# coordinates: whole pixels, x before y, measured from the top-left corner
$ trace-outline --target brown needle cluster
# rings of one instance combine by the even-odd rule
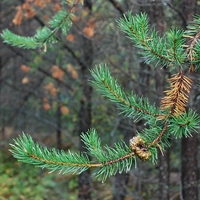
[[[178,72],[180,73],[174,74],[170,79],[169,77],[168,81],[170,84],[170,85],[169,89],[165,91],[166,96],[163,97],[161,101],[161,104],[160,109],[163,110],[168,111],[167,115],[162,115],[158,118],[162,120],[167,118],[172,115],[177,116],[178,116],[185,112],[185,108],[188,101],[189,96],[188,95],[190,91],[192,83],[192,80],[185,76],[184,76],[182,71]]]

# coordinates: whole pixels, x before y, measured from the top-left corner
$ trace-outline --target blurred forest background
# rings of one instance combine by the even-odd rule
[[[156,69],[152,66],[144,63],[142,58],[138,54],[132,43],[118,27],[117,22],[127,11],[132,11],[133,15],[142,12],[148,13],[151,26],[157,29],[162,34],[171,27],[185,29],[194,14],[200,14],[200,1],[196,0],[85,0],[84,6],[78,5],[76,9],[72,28],[67,36],[58,33],[59,42],[49,47],[45,53],[43,49],[33,50],[24,50],[5,45],[0,40],[0,189],[0,200],[9,199],[16,200],[65,199],[69,200],[84,199],[107,200],[111,199],[120,200],[147,200],[151,199],[174,200],[182,199],[191,200],[198,200],[199,180],[199,144],[197,134],[190,139],[174,140],[170,148],[165,152],[165,156],[160,156],[158,164],[154,165],[148,162],[138,162],[137,168],[133,168],[128,174],[118,174],[102,183],[91,177],[92,171],[88,171],[79,176],[71,175],[61,175],[55,172],[51,174],[46,171],[27,164],[20,163],[13,158],[8,150],[12,139],[23,132],[30,134],[39,143],[50,148],[55,147],[59,149],[78,151],[84,151],[79,135],[93,126],[98,131],[103,143],[112,146],[113,143],[122,139],[128,142],[130,138],[143,128],[143,121],[136,123],[120,115],[115,106],[97,93],[87,81],[91,79],[89,69],[93,68],[96,64],[107,63],[112,74],[126,90],[148,98],[153,103],[159,106],[160,100],[166,87],[166,79],[170,76],[170,72],[164,69]],[[34,35],[37,27],[42,27],[62,6],[59,0],[0,0],[0,31],[7,28],[19,35],[28,36]],[[191,94],[190,106],[198,111],[198,91]]]

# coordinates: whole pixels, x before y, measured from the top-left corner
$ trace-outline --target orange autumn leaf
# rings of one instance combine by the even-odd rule
[[[78,73],[70,63],[67,67],[68,72],[70,73],[73,79],[77,79],[78,77]]]
[[[62,114],[69,114],[69,109],[65,106],[61,106],[60,109]]]
[[[43,99],[43,102],[48,102],[48,100],[45,96]]]
[[[72,77],[73,79],[77,79],[78,78],[78,74],[77,71],[73,71],[72,73]]]
[[[46,91],[47,90],[52,90],[50,89],[54,88],[54,84],[51,82],[46,85],[45,86]]]
[[[43,16],[45,21],[49,21],[49,16],[47,15],[45,15]]]
[[[51,90],[50,91],[50,92],[53,97],[56,96],[57,92],[55,88]]]
[[[66,38],[69,42],[73,42],[75,37],[74,36],[73,34],[68,34],[66,37]]]
[[[31,68],[30,67],[25,65],[21,65],[20,67],[21,71],[23,71],[25,73],[29,72]]]
[[[88,25],[83,29],[83,33],[90,38],[92,38],[94,36],[95,32],[95,24],[91,22],[92,23],[88,23]]]
[[[32,8],[29,10],[27,10],[24,16],[28,19],[33,18],[36,14],[35,10]]]
[[[52,75],[53,77],[58,79],[61,80],[62,80],[65,73],[59,66],[55,65],[54,66],[53,65],[51,69]]]
[[[72,22],[74,22],[74,23],[79,21],[81,19],[77,16],[73,15],[71,18]]]
[[[22,7],[21,6],[17,6],[17,8],[16,6],[17,12],[14,17],[12,21],[13,23],[14,24],[18,26],[21,24],[23,16],[22,9]]]
[[[34,4],[40,8],[44,8],[46,5],[44,1],[42,0],[35,0],[34,3]]]
[[[62,9],[62,7],[60,3],[56,2],[53,6],[53,11],[58,11]]]
[[[57,92],[56,88],[55,88],[53,83],[50,83],[46,85],[45,86],[44,88],[48,91],[50,92],[51,96],[54,96],[52,97],[56,96]]]
[[[51,108],[50,104],[45,102],[43,105],[43,108],[46,110],[50,110]]]
[[[23,10],[30,10],[31,9],[31,5],[27,2],[23,3],[22,6]]]
[[[32,5],[30,4],[31,2],[29,4],[29,1],[26,1],[26,2],[22,4],[23,14],[24,12],[23,16],[28,19],[29,19],[35,16],[36,14],[36,13]]]
[[[51,108],[51,106],[48,102],[48,98],[44,97],[43,100],[43,108],[46,110],[50,110]]]

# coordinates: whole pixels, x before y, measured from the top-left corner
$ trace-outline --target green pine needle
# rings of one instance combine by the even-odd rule
[[[1,36],[3,40],[4,43],[21,48],[28,49],[34,49],[42,47],[43,46],[39,43],[37,41],[35,37],[30,37],[20,36],[13,33],[10,30],[6,29],[2,31]]]
[[[95,174],[95,176],[104,181],[110,176],[119,172],[125,171],[126,172],[130,171],[133,161],[136,162],[135,155],[127,145],[123,142],[119,143],[115,143],[113,147],[104,146],[103,148],[101,147],[100,140],[95,130],[91,129],[85,134],[81,135],[83,141],[88,149],[89,153],[93,160],[91,162],[87,153],[73,153],[69,150],[67,153],[63,150],[59,151],[54,148],[50,150],[46,147],[42,147],[37,143],[34,142],[32,138],[28,135],[23,133],[23,135],[14,140],[14,144],[10,144],[12,148],[10,151],[16,159],[22,162],[32,164],[42,168],[45,168],[51,170],[51,172],[58,171],[63,174],[70,173],[80,174],[81,173],[89,168],[93,167],[100,168]]]
[[[121,113],[131,118],[135,121],[139,121],[142,118],[147,120],[148,121],[153,118],[154,122],[156,119],[157,114],[158,116],[158,111],[155,106],[150,104],[147,98],[141,98],[136,95],[130,94],[131,95],[126,95],[119,84],[118,83],[111,75],[107,66],[102,64],[102,65],[97,66],[94,70],[91,70],[91,75],[93,76],[94,80],[95,81],[91,81],[91,82],[103,96],[105,96],[118,105],[118,107],[121,111]]]
[[[14,157],[20,161],[26,163],[33,164],[37,166],[42,168],[46,168],[52,171],[58,170],[61,173],[74,173],[79,174],[88,169],[90,163],[89,159],[87,155],[82,153],[78,154],[79,153],[73,153],[69,150],[68,153],[64,152],[63,150],[59,151],[55,149],[49,150],[45,147],[41,147],[38,143],[35,143],[29,135],[24,134],[18,138],[14,140],[14,144],[10,144],[12,148],[11,150],[10,150]]]
[[[183,44],[185,43],[185,39],[183,37],[183,31],[178,30],[174,29],[170,30],[167,34],[167,37],[165,34],[162,38],[159,34],[155,29],[150,30],[149,27],[148,16],[144,13],[138,14],[133,17],[130,11],[127,16],[125,16],[118,21],[119,26],[128,36],[132,40],[134,45],[140,49],[141,49],[140,53],[144,58],[146,63],[153,63],[157,66],[162,67],[169,67],[170,70],[177,66],[181,66],[187,58]]]
[[[169,132],[177,138],[187,137],[191,137],[193,135],[190,133],[194,132],[198,133],[200,122],[200,117],[196,112],[192,112],[192,111],[190,108],[188,112],[183,114],[179,117],[175,117],[173,116],[171,120],[170,118]]]
[[[67,13],[67,11],[63,10],[59,10],[61,11],[58,11],[54,17],[49,21],[49,24],[51,28],[56,30],[60,28],[61,28],[63,36],[64,34],[65,36],[71,27],[72,25],[71,19],[72,15],[71,13]]]
[[[57,42],[56,33],[60,28],[62,32],[65,36],[69,30],[70,29],[72,24],[71,19],[72,14],[68,13],[64,10],[61,10],[55,14],[49,22],[50,27],[45,26],[42,28],[38,28],[35,35],[31,37],[20,36],[11,32],[10,30],[6,29],[2,31],[1,38],[2,38],[4,43],[21,48],[26,49],[35,49],[44,47],[45,50],[46,46],[43,46],[47,44],[52,44],[56,42]]]

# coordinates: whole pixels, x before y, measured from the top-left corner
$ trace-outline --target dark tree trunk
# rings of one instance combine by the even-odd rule
[[[129,174],[128,173],[124,173],[120,174],[118,173],[115,177],[114,187],[113,196],[113,200],[124,200],[126,198],[127,192],[127,186],[129,178]]]
[[[0,116],[1,122],[0,120],[1,131],[0,129],[1,134],[0,136],[1,140],[4,140],[5,138],[5,119],[4,121],[2,110],[0,110]],[[3,63],[2,59],[3,60],[0,54],[0,104],[2,103],[1,100],[2,94],[3,96],[2,89],[2,80],[1,82],[2,76]]]
[[[83,61],[84,65],[81,65],[80,73],[82,86],[82,96],[80,104],[79,119],[79,135],[80,133],[88,131],[89,128],[91,128],[91,99],[92,89],[88,82],[88,79],[90,74],[88,69],[90,69],[92,65],[93,57],[93,52],[92,41],[88,38],[82,36],[82,47]],[[79,175],[79,188],[78,199],[81,200],[90,200],[91,198],[91,182],[90,171],[88,170]],[[85,0],[84,3],[84,8],[89,10],[88,18],[91,14],[92,8],[92,5],[91,0]],[[82,141],[80,141],[80,144],[79,149],[81,152],[86,150]]]
[[[169,149],[166,149],[164,157],[160,151],[159,156],[159,164],[158,162],[159,169],[159,174],[158,176],[159,180],[158,195],[158,199],[167,200],[169,199],[169,171],[170,173],[169,164],[169,156],[170,154]],[[163,34],[164,32],[164,17],[163,6],[162,1],[158,0],[154,2],[151,2],[150,6],[149,3],[148,5],[147,3],[145,7],[144,1],[140,1],[144,6],[141,7],[141,11],[143,11],[147,13],[151,23],[154,23],[151,25],[156,28],[159,33]],[[157,94],[156,105],[158,106],[160,105],[160,101],[163,96],[163,92],[165,87],[165,71],[164,69],[156,68],[155,70],[155,74],[156,94]],[[145,2],[148,3],[150,2],[148,1]]]
[[[81,69],[82,83],[82,95],[83,95],[80,103],[79,120],[79,133],[85,132],[88,131],[89,128],[91,128],[91,96],[92,90],[91,86],[88,85],[88,78],[87,73],[89,72],[85,69],[83,68]],[[91,190],[91,184],[90,171],[88,170],[79,175],[79,195],[78,193],[79,200],[87,200],[91,199],[91,194],[90,196]],[[82,152],[86,150],[82,141],[80,141],[80,143],[79,150]]]
[[[127,186],[129,179],[130,174],[124,172],[120,174],[118,173],[116,174],[114,182],[113,199],[114,200],[124,200],[126,198],[127,194]],[[130,127],[132,123],[132,121],[127,119],[122,119],[120,122],[119,127],[120,132],[124,135],[124,141],[128,144],[131,137],[132,139],[134,133],[134,131],[130,129]],[[128,128],[123,128],[126,127]]]
[[[191,20],[192,20],[192,18],[195,13],[197,5],[197,0],[182,0],[182,11],[183,15],[185,18],[185,20],[183,22],[183,27],[186,28],[187,22]]]
[[[182,169],[181,173],[182,191],[182,199],[187,200],[198,200],[198,179],[197,174],[198,170],[197,155],[197,137],[196,133],[192,135],[194,136],[193,137],[187,138],[183,138],[182,141]]]
[[[120,173],[122,174],[117,173],[114,180],[113,198],[113,200],[123,200],[126,198],[127,194],[127,186],[130,174],[128,173],[122,172],[124,173]],[[127,121],[131,122],[127,118],[125,122],[123,119],[120,122],[119,126],[120,132],[123,132],[124,137],[124,141],[127,143],[129,143],[130,138],[133,137],[133,132],[129,127],[124,129],[124,126],[123,124],[129,122]],[[116,2],[118,1],[113,0],[109,0],[110,2],[120,14],[122,18],[123,17],[124,11],[121,7],[119,3]],[[123,128],[121,128],[121,124],[122,126]],[[127,82],[126,80],[125,82]],[[127,84],[128,86],[128,83]]]
[[[60,108],[60,92],[58,92],[57,95],[58,102],[57,105],[57,114],[56,112],[57,117],[56,115],[57,121],[57,128],[56,132],[57,144],[57,148],[60,149],[62,148],[62,141],[61,136],[62,122],[62,118],[61,118],[62,116]]]
[[[182,157],[181,166],[182,166],[181,171],[181,178],[182,188],[181,199],[186,200],[198,200],[198,162],[197,158],[198,152],[198,145],[197,134],[193,132],[192,137],[188,138],[182,138],[182,152],[181,159]],[[197,93],[197,87],[196,89],[197,81],[197,77],[196,75],[192,77],[193,83],[193,87],[191,92],[190,93],[190,100],[189,105],[193,110],[197,110],[199,113],[199,111],[198,107],[199,103],[195,97]]]
[[[187,200],[197,200],[198,198],[198,171],[197,152],[198,146],[196,132],[195,134],[194,132],[193,137],[187,138],[182,138],[182,168],[181,173],[182,193],[182,199]],[[197,1],[196,0],[192,0],[188,1],[189,0],[183,0],[182,3],[182,14],[183,12],[185,18],[185,22],[190,22],[188,21],[192,20],[192,16],[195,14],[195,10],[197,5]],[[194,108],[194,111],[198,109],[195,97],[197,90],[198,89],[194,88],[197,77],[193,77],[194,84],[192,90],[190,94],[190,107]],[[187,24],[183,23],[185,29]]]
[[[169,183],[170,165],[170,150],[171,149],[167,148],[166,149],[163,156],[161,152],[159,152],[159,158],[158,162],[159,170],[159,180],[158,195],[158,199],[167,200],[169,199]],[[157,103],[158,107],[160,103],[160,99],[163,95],[164,88],[165,82],[165,76],[164,69],[158,69],[157,67],[155,74],[156,86],[157,95],[158,95]]]

